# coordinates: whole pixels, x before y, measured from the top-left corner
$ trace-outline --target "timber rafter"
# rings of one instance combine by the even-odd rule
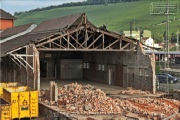
[[[35,44],[36,48],[41,51],[135,51],[136,49],[137,44],[136,41],[134,41],[122,35],[113,33],[94,27],[91,23],[87,21],[86,17],[85,15],[79,25],[71,27],[69,29],[56,33],[55,34],[42,39],[36,41]]]
[[[21,68],[21,66],[25,68],[26,68],[26,71],[28,67],[32,70],[34,71],[33,66],[28,63],[28,59],[34,59],[34,55],[32,54],[33,55],[28,55],[27,52],[27,47],[29,46],[23,46],[25,47],[21,47],[12,51],[8,52],[6,57],[5,58],[10,60],[10,62],[11,60],[13,64],[14,63]],[[24,53],[21,52],[24,51]]]

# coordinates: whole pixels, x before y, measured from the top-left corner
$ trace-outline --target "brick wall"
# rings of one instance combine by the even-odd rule
[[[140,44],[138,44],[137,51],[121,52],[106,52],[108,51],[100,52],[84,52],[83,62],[89,64],[89,68],[84,68],[83,71],[84,79],[94,80],[95,81],[108,84],[124,87],[131,87],[139,89],[146,90],[150,91],[154,93],[156,91],[155,88],[155,83],[154,79],[155,75],[155,65],[154,60],[155,60],[154,56],[145,55]],[[122,72],[118,71],[121,70],[118,68],[122,68]],[[102,71],[102,64],[104,69]]]

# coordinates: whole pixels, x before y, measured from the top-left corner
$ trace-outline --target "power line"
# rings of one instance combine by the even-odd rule
[[[169,15],[172,15],[177,14],[178,7],[177,6],[179,5],[175,4],[169,4],[169,0],[167,0],[165,4],[164,3],[162,4],[163,3],[159,4],[155,4],[151,3],[150,11],[152,15],[166,15],[166,39],[164,43],[165,43],[164,54],[165,54],[164,61],[165,65],[164,63],[164,68],[169,68]],[[167,64],[166,62],[167,60]]]

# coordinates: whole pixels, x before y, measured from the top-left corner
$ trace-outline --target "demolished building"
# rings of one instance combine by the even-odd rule
[[[9,31],[4,30],[1,34],[1,50],[0,59],[1,57],[0,77],[1,81],[8,82],[15,81],[31,87],[40,90],[40,86],[41,78],[51,78],[67,80],[68,79],[85,79],[107,84],[122,87],[131,87],[150,91],[154,94],[156,92],[155,69],[155,62],[154,55],[145,55],[143,51],[142,44],[136,40],[114,32],[109,31],[103,27],[97,27],[89,21],[85,13],[81,13],[44,21],[26,33],[13,37],[9,34],[18,29],[13,29]]]

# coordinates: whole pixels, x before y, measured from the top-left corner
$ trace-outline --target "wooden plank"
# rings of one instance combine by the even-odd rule
[[[120,40],[119,45],[119,49],[123,48],[122,47],[122,40]]]
[[[70,45],[75,49],[77,48],[68,41],[70,40],[68,40],[64,37],[63,37],[66,42],[67,40],[68,45],[67,49],[70,49],[69,45]],[[69,37],[68,36],[68,38],[69,38]]]
[[[104,33],[102,37],[102,42],[103,48],[101,49],[104,49]]]
[[[99,41],[99,38],[104,34],[100,34],[88,47],[86,48],[89,49],[98,39]]]
[[[63,46],[58,44],[54,42],[51,42],[61,48],[66,48],[64,47]]]
[[[33,71],[33,67],[30,65],[29,64],[29,63],[20,56],[19,57],[22,61],[26,63],[27,67],[28,65]]]
[[[27,53],[25,54],[29,55],[33,55],[33,57],[27,57],[27,58],[26,62],[30,65],[28,66],[27,64],[27,83],[25,83],[29,86],[33,88],[33,84],[32,86],[33,82],[34,70],[34,52],[33,47],[36,45],[32,44],[28,46],[27,49]],[[28,67],[30,66],[33,68]]]
[[[23,64],[18,58],[18,57],[12,54],[10,55],[14,57],[14,59],[16,59],[20,64],[21,65],[26,68],[26,65]]]
[[[14,55],[20,57],[18,56],[23,57],[33,57],[33,55],[21,54],[12,54]]]
[[[51,42],[59,39],[60,38],[64,37],[75,32],[79,31],[80,29],[84,29],[84,27],[81,27],[74,30],[70,31],[69,31],[66,33],[54,38],[41,43],[37,43],[36,46],[37,47],[39,47],[43,45]],[[40,39],[39,41],[41,41]]]
[[[39,90],[40,90],[40,67],[39,54],[38,49],[37,51],[36,47],[33,47],[34,53],[33,67],[34,69],[34,75],[33,82],[34,80],[33,85],[34,89]]]
[[[20,47],[16,49],[9,51],[11,52],[6,53],[7,55],[19,50],[24,49],[22,48],[26,48],[26,46],[22,46],[24,47]]]
[[[40,59],[39,57],[39,53],[36,48],[36,52],[37,66],[37,90],[40,91],[40,63],[39,59]]]
[[[125,50],[125,49],[120,50],[118,49],[105,49],[107,50],[103,49],[99,49],[95,48],[89,49],[71,49],[73,48],[67,49],[62,49],[56,48],[58,49],[53,48],[49,49],[51,48],[46,49],[42,48],[38,48],[38,51],[117,51],[121,52],[128,51],[126,52],[130,51],[129,49]],[[136,50],[135,49],[135,51],[136,51]],[[133,51],[131,51],[131,52],[132,52]]]
[[[115,41],[111,44],[105,48],[105,49],[109,48],[116,43],[120,41],[119,39]]]
[[[83,45],[78,42],[78,35],[76,39],[72,36],[70,34],[70,36],[76,43],[76,48],[78,48],[78,45],[82,47],[80,48],[84,48]]]
[[[122,50],[129,46],[131,44],[129,43],[128,43],[119,50]]]

